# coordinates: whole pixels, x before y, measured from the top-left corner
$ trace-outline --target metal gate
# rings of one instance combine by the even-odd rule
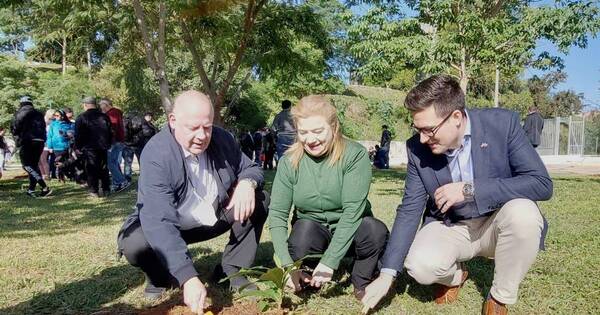
[[[584,154],[585,134],[585,123],[582,115],[575,115],[577,116],[560,117],[544,120],[544,127],[542,131],[540,144],[537,149],[538,153],[541,155],[575,155],[580,156]]]

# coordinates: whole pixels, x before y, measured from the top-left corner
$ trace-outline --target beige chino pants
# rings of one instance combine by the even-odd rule
[[[490,292],[493,297],[498,301],[505,304],[516,304],[519,285],[537,256],[543,224],[542,216],[537,206],[533,201],[525,199],[515,199],[508,202],[491,216],[461,221],[449,226],[438,221],[427,224],[418,232],[406,258],[405,265],[409,275],[422,284],[430,284],[437,283],[449,286],[459,285],[462,277],[461,262],[467,261],[476,256],[494,258],[495,262],[493,283]]]

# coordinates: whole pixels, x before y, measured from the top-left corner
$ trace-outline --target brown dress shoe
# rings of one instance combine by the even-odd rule
[[[464,283],[468,277],[468,271],[464,270],[463,271],[462,277],[460,285],[455,286],[451,286],[439,285],[438,286],[435,291],[435,304],[447,304],[455,302],[458,298],[459,292]]]
[[[485,315],[507,315],[508,311],[507,307],[503,304],[497,301],[490,295],[488,295],[488,297],[484,303],[483,305],[482,314]]]

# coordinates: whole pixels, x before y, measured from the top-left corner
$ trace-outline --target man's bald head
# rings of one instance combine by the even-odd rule
[[[168,116],[170,126],[178,143],[186,150],[191,153],[196,155],[202,153],[208,147],[211,138],[214,113],[210,99],[204,94],[198,91],[190,90],[182,93],[175,99],[172,111]]]
[[[182,115],[191,114],[197,113],[206,115],[209,114],[211,118],[214,118],[214,113],[212,103],[208,96],[201,92],[194,90],[189,90],[183,92],[178,96],[176,98],[173,105],[172,113],[177,115],[182,114]]]

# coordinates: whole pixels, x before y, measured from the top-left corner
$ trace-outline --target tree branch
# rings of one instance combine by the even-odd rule
[[[188,49],[192,55],[195,67],[199,74],[203,85],[205,90],[209,95],[210,98],[213,103],[216,101],[216,91],[212,81],[209,79],[205,68],[203,63],[204,61],[204,54],[201,55],[196,48],[196,44],[186,23],[182,19],[181,23],[182,33],[183,39]]]
[[[243,87],[249,79],[253,70],[250,69],[242,81],[239,85],[236,91],[228,105],[230,108],[237,99],[243,88]]]
[[[144,12],[139,0],[133,0],[132,2],[137,23],[140,29],[141,36],[144,43],[145,52],[147,61],[151,69],[155,72],[157,71],[157,63],[155,59],[154,53],[154,49],[149,37],[149,34],[145,19]]]
[[[260,0],[256,4],[254,0],[250,0],[248,3],[248,7],[245,13],[244,23],[242,36],[240,40],[240,43],[235,54],[234,62],[230,66],[226,77],[220,89],[217,99],[218,105],[222,104],[230,84],[241,63],[245,51],[247,46],[247,43],[255,23],[255,19],[261,7],[265,4],[267,0]]]

